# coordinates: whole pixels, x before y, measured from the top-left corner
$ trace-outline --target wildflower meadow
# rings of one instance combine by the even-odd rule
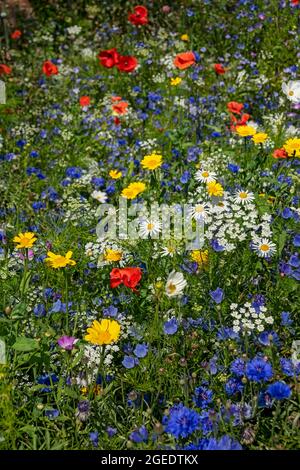
[[[0,450],[120,450],[126,455],[127,450],[293,450],[300,449],[300,289],[300,193],[300,66],[299,30],[300,0],[189,0],[136,2],[115,0],[50,1],[0,2]]]

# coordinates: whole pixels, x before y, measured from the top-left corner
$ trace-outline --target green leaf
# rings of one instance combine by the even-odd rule
[[[17,351],[24,352],[32,351],[37,349],[39,348],[39,344],[37,340],[35,339],[23,337],[18,337],[12,347]]]

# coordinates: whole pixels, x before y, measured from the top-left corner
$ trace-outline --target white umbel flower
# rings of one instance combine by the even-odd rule
[[[186,280],[184,278],[183,274],[179,272],[172,271],[169,275],[166,284],[166,295],[169,297],[173,297],[181,295],[183,291],[187,284]]]
[[[300,103],[300,82],[299,80],[297,81],[290,81],[287,83],[283,83],[282,86],[282,90],[289,100],[293,103]]]

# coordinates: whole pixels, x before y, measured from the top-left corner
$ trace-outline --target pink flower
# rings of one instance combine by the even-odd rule
[[[65,350],[72,350],[77,339],[75,337],[69,336],[63,335],[65,336],[60,337],[57,342],[60,347]]]

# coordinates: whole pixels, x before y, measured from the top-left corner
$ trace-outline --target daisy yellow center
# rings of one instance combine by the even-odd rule
[[[261,251],[265,252],[269,251],[270,248],[269,245],[265,244],[262,244],[260,247]]]
[[[246,192],[240,192],[239,195],[240,198],[243,199],[247,199],[248,195]]]
[[[195,212],[198,213],[203,213],[204,211],[204,207],[200,205],[199,205],[195,207]]]
[[[176,290],[176,285],[172,283],[170,283],[168,287],[168,289],[170,293],[174,293]]]
[[[294,95],[294,91],[290,90],[288,94],[290,95],[288,96],[293,96]]]
[[[154,224],[152,223],[148,223],[147,226],[147,228],[149,231],[153,229],[154,228]]]
[[[206,171],[202,173],[202,176],[205,178],[209,177],[209,172]]]

